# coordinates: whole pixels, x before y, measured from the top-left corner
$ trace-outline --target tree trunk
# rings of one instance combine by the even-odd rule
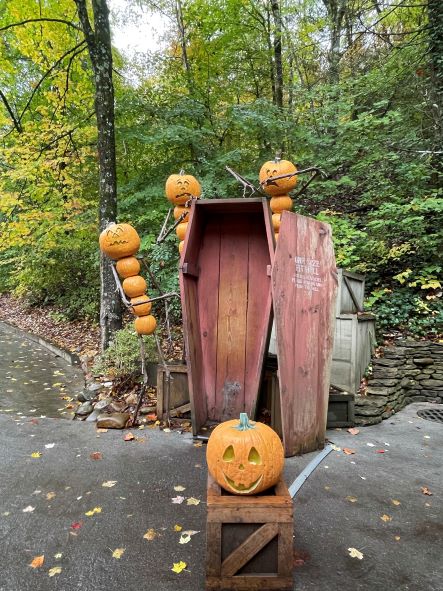
[[[328,55],[328,69],[329,81],[333,84],[338,83],[340,78],[341,43],[340,43],[343,26],[343,22],[345,14],[347,0],[322,0],[327,10],[330,23],[331,36],[330,41],[330,45]]]
[[[283,78],[282,55],[282,24],[280,6],[279,0],[271,0],[271,5],[274,24],[273,46],[274,52],[275,74],[275,102],[277,107],[281,109],[283,108]]]
[[[428,0],[429,36],[429,50],[431,62],[432,104],[435,134],[434,145],[436,151],[441,151],[443,144],[443,3],[439,0]],[[443,174],[443,159],[441,154],[435,154],[433,158],[433,165],[438,174]],[[433,180],[438,185],[438,179]]]
[[[109,10],[105,0],[92,0],[92,6],[94,18],[94,29],[92,28],[87,11],[86,0],[75,0],[81,24],[87,42],[94,75],[95,93],[95,107],[98,135],[99,189],[99,226],[101,231],[110,223],[115,221],[117,215],[116,166],[114,120],[114,93],[112,75],[112,57],[109,18]],[[101,344],[102,350],[107,348],[112,336],[122,325],[122,315],[120,298],[116,288],[109,259],[101,254],[100,268],[101,286],[100,325],[101,331]]]

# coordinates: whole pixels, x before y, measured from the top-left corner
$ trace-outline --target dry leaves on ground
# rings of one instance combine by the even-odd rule
[[[355,548],[350,547],[349,549],[348,547],[348,551],[351,558],[356,558],[360,560],[362,560],[364,555],[359,551]]]
[[[186,569],[187,564],[185,562],[181,561],[177,563],[174,563],[172,568],[171,569],[172,571],[176,573],[180,573],[185,569]]]
[[[29,565],[30,567],[35,568],[33,569],[39,568],[43,565],[45,557],[43,556],[45,555],[40,555],[42,556],[37,556],[33,558],[33,559]]]

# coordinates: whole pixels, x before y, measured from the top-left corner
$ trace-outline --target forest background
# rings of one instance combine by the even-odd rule
[[[160,49],[128,59],[113,48],[113,76],[115,104],[118,220],[133,223],[142,238],[142,251],[165,292],[177,289],[178,250],[175,234],[158,246],[156,239],[170,204],[164,197],[165,178],[183,168],[201,181],[204,198],[242,197],[242,187],[224,169],[229,165],[257,186],[260,166],[279,151],[300,168],[319,166],[325,173],[295,203],[293,210],[331,223],[338,266],[367,275],[367,307],[376,313],[380,332],[438,337],[443,326],[442,286],[443,216],[442,182],[443,164],[443,2],[431,0],[127,0],[127,16],[140,7],[161,13],[167,25]],[[26,298],[30,305],[56,305],[61,317],[98,319],[100,296],[98,233],[99,184],[94,86],[99,69],[93,69],[76,0],[0,0],[0,291]],[[94,25],[94,4],[85,3],[90,19]],[[180,307],[175,307],[175,320],[179,322]]]

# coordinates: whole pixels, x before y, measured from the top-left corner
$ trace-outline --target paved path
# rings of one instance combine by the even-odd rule
[[[165,433],[155,429],[133,430],[136,440],[124,442],[121,430],[99,433],[88,423],[0,412],[0,591],[140,591],[203,591],[206,474],[205,447],[195,447],[192,437],[175,432]],[[340,450],[332,452],[308,480],[295,500],[294,540],[298,559],[294,573],[296,591],[441,591],[443,587],[442,535],[443,425],[418,418],[416,412],[425,404],[415,404],[379,425],[361,430],[355,437],[343,429],[327,432],[337,446],[350,448],[356,452],[348,456]],[[285,477],[289,484],[316,454],[286,460]],[[188,544],[178,544],[181,533],[174,530],[175,524],[197,532]],[[174,562],[186,561],[187,569],[178,575],[171,571]],[[45,555],[42,567],[35,570],[29,566],[34,557]],[[362,551],[363,560],[349,557],[348,547]],[[199,505],[186,505],[189,496],[201,500]],[[125,548],[120,560],[113,557],[113,550]],[[182,504],[173,504],[171,499],[180,495],[186,498]],[[62,570],[51,578],[51,569],[58,567]],[[21,385],[16,381],[13,388],[19,394]],[[425,486],[433,496],[422,494]],[[116,482],[111,488],[102,484]]]

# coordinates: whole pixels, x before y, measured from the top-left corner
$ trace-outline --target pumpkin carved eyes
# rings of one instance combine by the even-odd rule
[[[252,447],[249,453],[248,458],[248,463],[256,465],[261,465],[262,461],[261,457],[259,453],[254,446]],[[223,455],[223,461],[228,462],[232,462],[235,458],[235,454],[234,449],[232,445],[229,445],[226,449]]]

